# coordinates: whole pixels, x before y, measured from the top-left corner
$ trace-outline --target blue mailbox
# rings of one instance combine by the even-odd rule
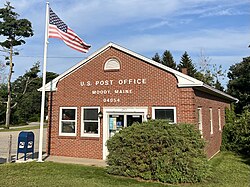
[[[24,160],[26,161],[27,152],[28,153],[32,152],[32,159],[34,159],[34,133],[30,131],[28,132],[22,131],[19,133],[18,140],[17,157],[17,161],[18,159],[18,154],[20,153],[24,153]]]

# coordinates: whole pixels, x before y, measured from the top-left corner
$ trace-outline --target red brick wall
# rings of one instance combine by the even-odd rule
[[[175,76],[158,68],[141,61],[141,60],[124,53],[116,49],[111,48],[106,51],[98,55],[88,63],[77,69],[77,70],[58,82],[57,91],[53,92],[50,104],[53,107],[49,109],[51,113],[49,124],[50,133],[48,134],[50,142],[49,151],[51,155],[78,157],[102,159],[103,133],[102,119],[101,121],[100,132],[100,138],[87,138],[81,137],[81,107],[88,107],[97,106],[102,108],[107,106],[128,107],[148,107],[148,113],[151,113],[152,106],[175,106],[177,113],[177,122],[196,123],[197,119],[196,114],[196,108],[199,105],[203,105],[204,99],[191,88],[177,88],[177,80]],[[59,117],[60,107],[77,107],[77,137],[67,137],[59,136]],[[109,72],[103,70],[104,64],[108,59],[113,57],[117,58],[121,64],[121,70]],[[80,86],[80,82],[90,81],[93,85],[97,80],[113,80],[113,85],[102,86],[98,85],[94,86]],[[117,80],[132,79],[146,79],[146,84],[131,84],[119,85]],[[113,93],[109,95],[93,95],[91,90],[109,90]],[[114,89],[124,90],[125,89],[132,90],[132,94],[113,94]],[[104,98],[119,98],[120,102],[113,103],[103,102]],[[221,139],[217,138],[211,141],[208,147],[213,146],[217,148],[216,141]],[[217,105],[217,102],[211,100],[211,106]],[[214,152],[207,149],[209,155]],[[224,108],[222,108],[221,113],[224,114]],[[205,131],[205,138],[209,137]],[[216,134],[216,128],[214,128],[214,134]],[[220,103],[221,106],[225,104]],[[214,121],[216,119],[214,114]],[[199,103],[198,105],[195,102]]]
[[[224,100],[206,93],[196,90],[195,91],[195,103],[196,113],[195,117],[197,122],[198,122],[198,116],[197,109],[198,107],[202,108],[202,120],[203,132],[203,136],[206,142],[206,148],[205,150],[209,159],[211,157],[215,154],[220,150],[221,143],[222,137],[222,131],[219,131],[219,124],[218,109],[220,109],[221,119],[221,128],[222,130],[225,123],[225,108],[230,106],[228,105],[231,105]],[[211,130],[210,119],[210,113],[209,109],[212,108],[213,129],[213,134],[210,134]],[[198,129],[198,125],[197,123],[197,127]]]

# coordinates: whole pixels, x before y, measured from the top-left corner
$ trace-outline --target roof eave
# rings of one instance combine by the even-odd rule
[[[229,100],[229,101],[238,103],[239,100],[237,98],[233,97],[230,95],[223,92],[208,85],[203,83],[203,85],[201,86],[196,86],[193,88],[197,88],[203,91],[205,91],[211,94],[216,95],[227,100]]]

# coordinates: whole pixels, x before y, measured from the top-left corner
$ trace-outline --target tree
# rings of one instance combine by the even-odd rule
[[[152,56],[152,60],[153,60],[159,63],[163,63],[161,61],[161,59],[158,53],[157,52],[153,58]]]
[[[14,7],[11,6],[9,1],[5,4],[5,8],[1,8],[0,11],[0,35],[5,36],[6,40],[2,42],[0,42],[0,44],[4,49],[4,50],[9,56],[9,72],[7,81],[8,93],[8,98],[6,110],[6,123],[4,127],[9,128],[10,123],[11,105],[11,79],[13,71],[13,55],[18,54],[15,50],[14,52],[14,47],[20,45],[25,44],[25,41],[22,39],[33,36],[33,32],[31,24],[31,22],[26,19],[18,19],[19,16],[20,15],[13,11]]]
[[[187,74],[192,77],[195,77],[195,75],[197,71],[190,57],[186,51],[185,51],[181,58],[181,60],[177,67],[178,67],[178,70],[181,71],[182,71],[182,68],[187,68]]]
[[[13,100],[15,103],[13,106],[13,113],[11,119],[12,122],[20,124],[21,123],[26,123],[29,121],[39,121],[40,110],[41,100],[41,93],[37,90],[41,87],[42,83],[42,77],[39,77],[38,74],[40,71],[40,66],[39,62],[38,62],[34,64],[32,68],[23,75],[18,77],[13,83]],[[47,72],[46,74],[46,78],[47,82],[52,80],[53,79],[58,76],[58,74],[51,72]]]
[[[222,70],[222,66],[220,65],[218,68],[216,64],[215,64],[211,66],[213,67],[211,68],[208,67],[210,66],[206,66],[210,69],[204,69],[195,73],[195,78],[205,83],[206,84],[211,86],[221,91],[224,91],[224,87],[222,85],[220,81],[221,79],[223,80],[225,76],[225,71]]]
[[[6,79],[5,68],[6,68],[5,63],[4,65],[1,61],[0,64],[0,88],[1,86],[1,85],[5,83]]]
[[[161,58],[157,52],[153,58],[152,56],[152,60],[153,60],[160,63],[173,69],[177,70],[176,65],[176,64],[170,51],[166,50],[163,54]]]
[[[19,124],[23,124],[29,121],[37,121],[39,120],[41,100],[41,93],[37,90],[41,87],[42,83],[42,78],[38,75],[40,71],[40,65],[38,61],[27,71],[26,71],[24,75],[18,77],[12,84],[12,104],[11,109],[12,109],[10,121],[12,123]],[[5,104],[7,100],[7,85],[4,83],[0,89],[0,124],[3,124],[5,121],[4,113],[6,110]],[[46,81],[49,82],[59,75],[58,74],[51,72],[46,72]]]
[[[173,69],[177,70],[176,65],[176,64],[170,51],[166,50],[163,54],[162,57],[162,64],[167,66]]]
[[[210,57],[204,55],[204,51],[202,50],[201,50],[199,58],[197,65],[198,67],[198,71],[195,76],[195,78],[211,86],[212,86],[213,78],[211,73],[210,66],[211,58],[208,58]]]
[[[246,109],[240,114],[236,115],[234,111],[234,107],[230,110],[226,109],[226,124],[223,129],[222,140],[222,149],[236,152],[245,155],[249,157],[250,155],[250,111]]]
[[[222,65],[218,66],[215,64],[211,64],[211,58],[210,58],[207,56],[205,56],[203,50],[201,50],[201,51],[198,63],[198,70],[195,75],[195,78],[219,90],[223,91],[224,89],[224,88],[221,83],[221,82],[226,76],[226,71],[223,71],[222,69]]]
[[[7,88],[5,83],[6,79],[5,70],[5,63],[4,65],[1,61],[0,64],[0,123],[1,125],[4,121],[4,113],[6,112],[6,108],[5,103],[6,98],[5,98],[7,94],[6,92]]]
[[[4,124],[5,120],[6,105],[7,97],[7,84],[4,83],[0,85],[0,124]]]
[[[229,81],[227,86],[228,88],[227,92],[231,95],[239,99],[239,101],[236,105],[236,113],[241,113],[243,110],[243,108],[248,108],[250,109],[250,72],[250,55],[249,57],[243,58],[243,61],[234,65],[232,65],[229,69],[228,75]]]

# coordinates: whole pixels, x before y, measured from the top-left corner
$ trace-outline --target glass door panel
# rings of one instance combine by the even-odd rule
[[[142,122],[142,115],[136,114],[134,115],[126,115],[127,117],[127,127],[130,126],[135,122],[143,123]]]
[[[110,131],[109,135],[110,137],[114,135],[117,131],[118,133],[120,129],[125,126],[124,123],[125,125],[124,120],[124,115],[118,114],[111,114],[113,115],[109,115],[109,133]]]
[[[143,114],[141,113],[123,113],[115,114],[117,113],[113,113],[108,115],[109,129],[109,137],[111,137],[122,128],[130,126],[135,122],[137,122],[142,123],[143,119]]]

